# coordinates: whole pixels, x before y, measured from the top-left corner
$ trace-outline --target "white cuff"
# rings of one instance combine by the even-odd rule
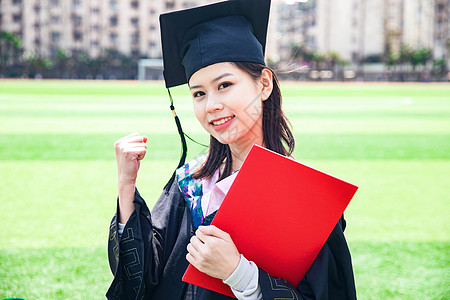
[[[258,279],[258,268],[254,262],[248,261],[241,253],[241,258],[239,264],[229,278],[222,281],[226,284],[230,286],[233,292],[237,299],[246,300],[257,300],[262,299],[261,288],[260,290]]]
[[[118,233],[119,237],[122,235],[125,227],[125,224],[120,223],[116,223],[118,224]]]

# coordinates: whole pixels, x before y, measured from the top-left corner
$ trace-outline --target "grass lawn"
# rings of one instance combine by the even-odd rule
[[[27,299],[103,299],[112,277],[109,270],[106,249],[109,222],[115,210],[116,174],[113,144],[120,136],[136,131],[149,136],[149,154],[142,163],[138,181],[140,192],[152,207],[179,160],[180,146],[163,82],[109,81],[44,81],[0,80],[0,250],[0,298],[19,297]],[[345,212],[347,226],[346,235],[352,255],[359,299],[450,299],[450,184],[450,84],[318,83],[300,83],[282,82],[285,109],[294,128],[297,146],[294,155],[300,161],[355,184],[361,187]],[[207,143],[208,137],[195,119],[186,86],[172,92],[185,131],[200,142]],[[196,157],[206,149],[189,142],[189,158]]]

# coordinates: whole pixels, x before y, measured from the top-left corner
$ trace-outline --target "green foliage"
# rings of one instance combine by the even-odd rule
[[[163,82],[77,81],[4,81],[0,84],[0,205],[0,216],[4,229],[0,233],[0,298],[17,297],[28,299],[102,299],[112,279],[107,260],[106,247],[109,222],[115,211],[116,199],[116,175],[113,142],[121,136],[136,131],[148,135],[149,152],[142,163],[138,180],[138,188],[151,208],[179,160],[180,145]],[[359,189],[346,211],[347,226],[346,235],[352,255],[359,299],[446,299],[450,297],[449,280],[450,262],[447,254],[450,249],[448,187],[450,164],[450,86],[441,84],[296,84],[281,82],[285,110],[293,125],[297,144],[295,158],[311,166],[358,185]],[[173,92],[176,107],[186,132],[201,142],[208,142],[208,137],[195,119],[188,91],[184,85]],[[202,154],[206,149],[189,142],[189,159]]]
[[[411,65],[415,66],[420,65],[426,65],[426,63],[432,59],[432,54],[431,49],[425,48],[419,48],[421,49],[414,50],[411,54],[410,61]]]
[[[69,51],[62,49],[58,49],[55,55],[46,58],[37,52],[32,52],[24,56],[25,50],[22,45],[21,38],[12,33],[6,32],[0,32],[0,77],[22,77],[33,78],[37,77],[52,78],[86,78],[90,79],[97,78],[135,79],[137,75],[137,61],[139,57],[135,56],[128,56],[121,53],[116,50],[105,49],[96,57],[91,57],[85,52],[78,50]]]
[[[18,36],[13,33],[5,32],[1,31],[0,34],[0,77],[8,73],[17,75],[21,74],[23,66],[22,63],[22,58],[24,51],[21,40]]]

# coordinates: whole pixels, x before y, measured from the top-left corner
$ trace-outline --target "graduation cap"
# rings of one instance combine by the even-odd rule
[[[179,119],[176,114],[169,88],[187,83],[192,75],[201,68],[220,62],[251,62],[265,65],[264,56],[270,7],[270,0],[229,0],[226,1],[160,15],[161,36],[163,56],[165,85],[168,90],[171,103],[170,107],[173,112],[183,147],[183,151],[178,168],[184,164],[187,152],[186,140]],[[173,178],[168,184],[172,184]]]

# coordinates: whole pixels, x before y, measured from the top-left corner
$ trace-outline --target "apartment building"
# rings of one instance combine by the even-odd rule
[[[94,57],[99,55],[103,49],[114,49],[128,55],[137,56],[143,55],[156,58],[161,56],[159,21],[159,15],[164,12],[191,7],[211,1],[201,0],[153,0],[149,1],[127,0],[1,0],[0,5],[0,30],[14,33],[21,37],[26,50],[37,52],[44,56],[53,56],[61,49],[68,51],[83,51]]]
[[[342,57],[351,62],[358,62],[367,58],[381,56],[389,50],[393,52],[399,52],[402,45],[408,45],[414,48],[432,48],[435,58],[449,57],[450,34],[449,29],[450,0],[345,0],[341,1],[309,0],[310,5],[302,7],[306,18],[303,22],[304,40],[306,45],[321,53],[326,53],[332,51],[339,53]]]
[[[450,0],[437,0],[434,7],[435,11],[434,23],[433,50],[434,57],[440,59],[446,57],[449,61],[450,51]]]
[[[449,28],[450,0],[343,0],[339,1],[319,0],[272,0],[272,7],[266,51],[266,57],[273,62],[288,61],[292,58],[292,47],[298,45],[304,45],[320,53],[336,52],[349,62],[358,62],[370,56],[374,57],[384,55],[388,49],[397,53],[402,45],[431,48],[436,58],[444,57],[449,60],[450,35]],[[104,49],[114,49],[133,57],[145,56],[152,58],[161,58],[159,19],[161,13],[219,1],[217,0],[0,0],[0,30],[15,33],[22,38],[25,49],[29,52],[34,51],[44,56],[56,55],[60,48],[68,52],[83,51],[94,57],[99,55]]]

